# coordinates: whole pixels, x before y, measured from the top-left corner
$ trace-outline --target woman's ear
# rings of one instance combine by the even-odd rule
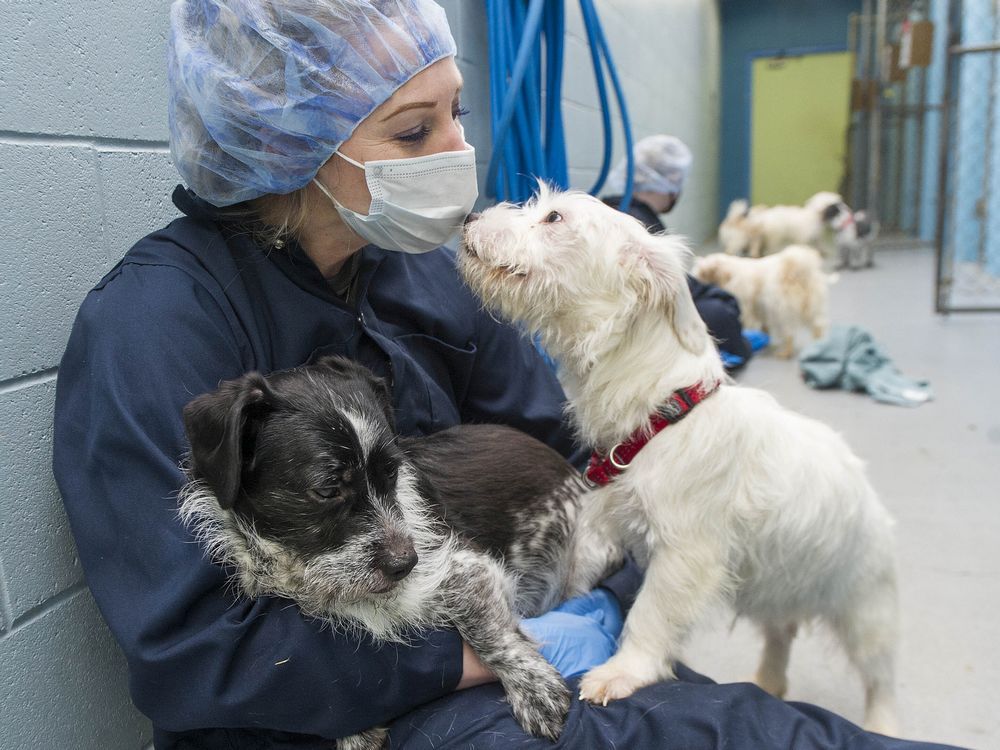
[[[707,328],[698,313],[691,295],[685,268],[692,253],[678,237],[667,235],[647,235],[626,244],[622,251],[622,262],[630,267],[630,274],[640,299],[646,305],[663,309],[666,313],[679,342],[684,348],[699,355],[703,350],[707,339]]]
[[[197,397],[186,406],[183,413],[185,428],[191,448],[192,468],[193,477],[204,481],[215,495],[222,509],[232,509],[241,494],[244,468],[252,462],[256,437],[260,421],[274,405],[274,395],[263,376],[258,373],[250,373],[238,379],[224,382],[216,391]]]

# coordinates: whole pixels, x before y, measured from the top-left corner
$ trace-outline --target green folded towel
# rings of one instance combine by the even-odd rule
[[[867,393],[879,402],[903,406],[915,406],[934,398],[928,381],[907,379],[895,367],[890,359],[875,342],[869,332],[857,326],[846,327],[833,327],[828,336],[807,346],[798,357],[803,380],[810,386],[819,389],[836,388]]]

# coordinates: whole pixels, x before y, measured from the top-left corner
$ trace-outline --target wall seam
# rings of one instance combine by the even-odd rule
[[[81,579],[80,581],[28,610],[11,622],[8,634],[13,634],[31,625],[81,592],[87,590],[87,584]]]
[[[11,616],[12,608],[9,595],[6,576],[2,557],[0,557],[0,622],[3,626],[3,630],[0,634],[0,640],[8,636],[13,630],[13,622]]]
[[[0,144],[34,146],[40,145],[62,147],[90,148],[99,151],[123,151],[128,152],[139,151],[155,153],[169,153],[169,143],[165,141],[101,137],[88,137],[72,135],[57,135],[16,131],[0,130]]]
[[[0,381],[0,395],[4,395],[28,388],[33,386],[47,383],[55,380],[58,370],[57,366]]]

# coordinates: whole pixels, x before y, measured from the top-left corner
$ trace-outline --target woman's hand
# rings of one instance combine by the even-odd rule
[[[588,594],[568,600],[552,611],[538,617],[522,620],[520,629],[539,642],[542,655],[566,678],[584,673],[608,660],[617,651],[617,641],[623,626],[623,616],[619,605],[613,594],[605,589],[598,588]]]
[[[543,656],[566,678],[581,674],[607,661],[617,651],[617,641],[623,627],[623,615],[616,597],[608,589],[598,588],[587,594],[568,600],[548,613],[521,621],[521,630],[538,642]],[[469,645],[463,642],[463,674],[456,691],[494,681],[497,677],[482,662]]]
[[[477,655],[469,645],[463,641],[463,669],[462,676],[455,690],[460,690],[496,681],[496,676],[481,661]]]

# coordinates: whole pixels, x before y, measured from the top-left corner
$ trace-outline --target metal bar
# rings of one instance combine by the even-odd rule
[[[871,110],[869,138],[870,154],[867,194],[869,210],[875,221],[881,221],[881,201],[877,191],[881,176],[881,136],[882,84],[886,78],[885,53],[887,10],[887,0],[877,0],[877,8],[873,62],[874,79],[877,87],[876,96]]]
[[[940,313],[949,313],[949,307],[944,299],[945,285],[943,277],[944,273],[946,245],[945,228],[950,200],[948,193],[950,159],[948,146],[950,137],[954,70],[956,61],[954,55],[948,53],[945,60],[944,87],[942,95],[942,106],[943,112],[940,132],[937,222],[935,237],[936,253],[935,272],[935,312]],[[949,0],[947,27],[944,31],[948,39],[956,32],[953,25],[956,7],[962,0]],[[950,278],[946,286],[950,287]]]
[[[996,52],[1000,51],[1000,40],[994,42],[972,45],[955,45],[948,48],[949,55],[957,55],[972,54],[986,52]]]
[[[906,154],[905,148],[906,142],[906,130],[907,116],[895,117],[895,170],[893,175],[895,191],[894,222],[897,230],[904,231],[903,220],[903,208],[905,200],[904,191],[904,185]],[[896,84],[900,100],[905,100],[908,94],[906,81]]]
[[[938,309],[937,312],[942,313],[995,313],[1000,312],[1000,307],[946,307],[942,309]]]
[[[982,161],[985,166],[983,175],[982,194],[977,207],[982,207],[983,211],[977,210],[980,221],[980,234],[977,261],[981,266],[985,264],[987,253],[987,244],[989,229],[990,183],[992,175],[990,168],[992,162],[994,126],[994,113],[996,82],[996,65],[991,64],[989,74],[989,102],[987,106],[987,118],[985,151]],[[997,32],[997,16],[994,8],[994,37]]]
[[[927,89],[927,68],[922,68],[920,74],[919,94],[918,98],[915,141],[917,150],[915,184],[914,228],[915,234],[920,236],[923,202],[924,156],[924,148],[925,128],[928,108],[926,103]]]
[[[887,105],[883,107],[883,113],[888,116],[897,116],[920,115],[924,113],[941,109],[941,104],[925,104],[903,105]]]
[[[861,96],[866,105],[858,112],[856,122],[858,130],[855,145],[857,154],[854,181],[856,193],[852,198],[854,207],[868,206],[871,201],[871,196],[869,192],[871,148],[871,112],[869,107],[871,103],[868,97],[869,83],[874,77],[872,62],[873,23],[872,6],[873,0],[863,0],[861,13],[858,20],[858,77],[862,86]]]

